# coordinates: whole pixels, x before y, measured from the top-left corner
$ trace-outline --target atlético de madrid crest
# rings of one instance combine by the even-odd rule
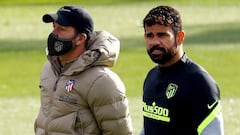
[[[68,80],[65,85],[65,89],[69,92],[72,90],[74,85],[76,81],[74,80]]]
[[[166,90],[166,96],[168,99],[172,98],[175,94],[178,88],[178,86],[177,85],[173,83],[169,83],[169,84]]]

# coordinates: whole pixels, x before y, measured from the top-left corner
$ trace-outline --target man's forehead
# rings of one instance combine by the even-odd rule
[[[145,26],[145,32],[172,32],[172,31],[171,27],[163,25],[155,24],[156,25],[149,26]]]

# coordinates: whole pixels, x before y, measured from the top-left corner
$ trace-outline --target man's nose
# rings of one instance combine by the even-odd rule
[[[59,33],[57,29],[55,27],[52,31],[53,34],[58,37],[58,33]]]
[[[153,46],[158,45],[160,45],[160,40],[157,38],[152,38],[149,42],[149,44]]]

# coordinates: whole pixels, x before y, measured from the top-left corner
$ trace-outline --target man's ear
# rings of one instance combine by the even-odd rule
[[[183,43],[185,35],[185,32],[184,31],[180,31],[179,33],[178,31],[177,38],[177,44],[180,45]]]
[[[79,44],[84,43],[85,44],[87,37],[88,36],[84,33],[80,33],[77,39],[76,45],[81,45]]]

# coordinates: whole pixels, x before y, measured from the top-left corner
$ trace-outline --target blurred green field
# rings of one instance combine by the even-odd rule
[[[148,57],[145,51],[145,43],[143,39],[142,19],[149,9],[160,4],[169,4],[177,8],[182,14],[186,37],[184,48],[187,54],[195,61],[205,67],[218,83],[221,89],[221,94],[222,98],[225,123],[225,135],[238,135],[240,123],[236,118],[240,117],[239,103],[240,101],[240,92],[238,88],[240,80],[239,64],[240,54],[238,53],[240,50],[240,18],[238,14],[240,2],[236,1],[215,0],[211,1],[204,0],[200,2],[191,0],[189,1],[180,0],[176,2],[172,0],[164,1],[132,1],[129,3],[125,0],[121,2],[117,1],[113,4],[110,0],[81,2],[73,1],[37,1],[8,1],[2,0],[0,3],[0,10],[1,16],[0,23],[1,27],[0,38],[0,59],[1,63],[0,80],[0,120],[0,135],[14,135],[18,134],[33,135],[33,122],[37,114],[39,105],[39,91],[38,87],[39,75],[43,64],[46,60],[45,53],[46,39],[51,29],[51,24],[43,24],[41,18],[44,13],[55,12],[62,3],[80,5],[86,6],[95,19],[95,30],[105,29],[109,31],[119,38],[121,42],[121,52],[117,63],[113,70],[117,72],[126,85],[135,132],[136,135],[139,132],[142,120],[141,107],[142,83],[147,72],[154,65]]]

